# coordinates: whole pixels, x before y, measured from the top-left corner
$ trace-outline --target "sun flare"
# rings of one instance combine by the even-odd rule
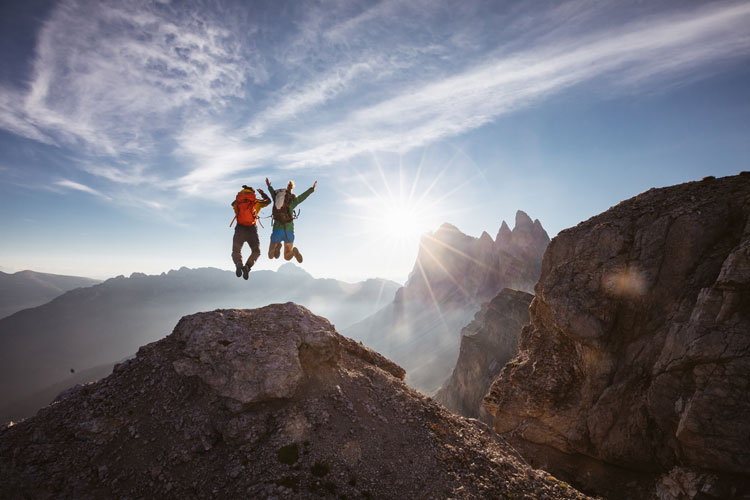
[[[419,206],[407,200],[391,200],[386,202],[377,213],[370,215],[373,217],[371,230],[378,236],[386,239],[405,243],[418,242],[420,235],[430,229],[429,217]]]

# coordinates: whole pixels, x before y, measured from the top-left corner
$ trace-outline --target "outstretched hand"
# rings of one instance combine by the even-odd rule
[[[312,187],[313,191],[316,189],[317,184],[317,180],[316,180],[313,185]]]
[[[272,186],[271,185],[271,184],[268,178],[266,178],[265,181],[268,187]]]

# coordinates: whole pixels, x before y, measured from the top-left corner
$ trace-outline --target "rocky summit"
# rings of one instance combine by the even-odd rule
[[[441,406],[403,384],[404,371],[389,360],[336,332],[329,322],[290,302],[252,310],[220,310],[183,317],[169,337],[141,348],[135,358],[121,364],[106,379],[70,390],[35,416],[0,430],[0,498],[9,499],[271,498],[468,499],[472,498],[533,499],[585,499],[584,495],[544,471],[531,469],[504,440],[479,421],[453,416]]]
[[[544,256],[541,276],[530,311],[531,322],[521,334],[519,354],[505,366],[485,400],[485,406],[494,416],[494,427],[535,464],[611,498],[708,499],[750,498],[750,298],[750,172],[731,177],[715,178],[645,192],[556,236]]]

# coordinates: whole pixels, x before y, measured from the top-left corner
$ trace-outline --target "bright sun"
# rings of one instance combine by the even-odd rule
[[[422,234],[435,228],[430,226],[435,215],[431,213],[429,205],[420,205],[418,201],[405,198],[379,197],[369,203],[365,219],[366,231],[373,237],[385,244],[407,248],[416,247]]]
[[[418,249],[420,240],[423,234],[436,230],[441,223],[445,222],[450,214],[455,212],[455,204],[448,202],[473,179],[461,177],[460,182],[450,181],[450,162],[439,171],[420,165],[412,175],[407,175],[400,164],[398,171],[394,172],[392,168],[384,170],[380,164],[376,163],[376,169],[356,176],[360,186],[364,190],[349,191],[347,197],[352,210],[349,216],[358,220],[358,232],[366,237],[369,245],[387,246],[389,254],[393,255],[393,251],[409,253]]]
[[[415,237],[418,239],[426,224],[416,207],[407,203],[402,200],[390,203],[383,207],[377,225],[376,231],[383,236],[399,240],[409,240]]]

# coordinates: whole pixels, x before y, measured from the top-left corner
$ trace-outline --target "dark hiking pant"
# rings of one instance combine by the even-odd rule
[[[249,226],[237,225],[234,232],[232,251],[232,259],[236,266],[242,266],[242,261],[241,250],[245,242],[248,243],[251,249],[251,254],[246,263],[251,268],[260,256],[260,247],[258,234],[256,225]]]

